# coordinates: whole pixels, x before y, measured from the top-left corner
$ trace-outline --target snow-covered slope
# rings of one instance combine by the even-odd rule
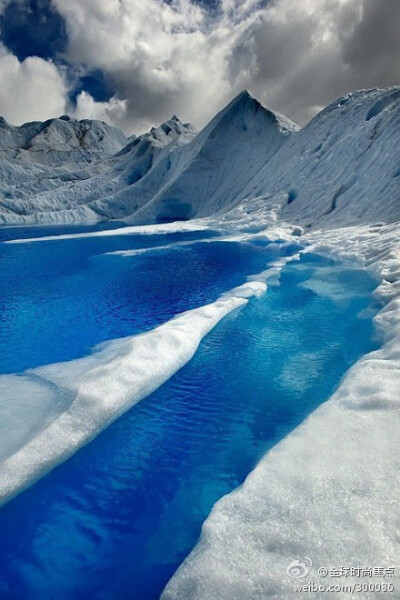
[[[400,216],[400,170],[397,151],[400,135],[400,88],[360,91],[341,98],[325,109],[300,131],[291,123],[263,108],[246,92],[236,99],[201,132],[185,150],[186,156],[191,155],[187,165],[161,192],[136,215],[136,219],[156,220],[161,215],[173,218],[223,214],[233,206],[240,205],[241,210],[254,209],[256,198],[263,198],[263,207],[278,207],[277,217],[304,227],[329,226],[397,220]]]
[[[243,191],[261,169],[267,168],[270,160],[298,129],[291,121],[264,108],[247,90],[238,96],[214,118],[192,142],[178,153],[174,153],[172,162],[173,174],[157,195],[134,216],[138,220],[144,220],[148,222],[183,219],[213,214],[222,209],[226,210],[236,203]]]
[[[196,131],[190,124],[182,124],[178,117],[174,116],[167,122],[132,141],[113,158],[112,164],[115,174],[116,188],[109,194],[101,194],[96,190],[92,195],[89,205],[90,209],[102,218],[124,218],[137,211],[153,198],[171,177],[176,167],[177,162],[176,157],[180,156],[187,144],[194,138]]]
[[[189,124],[184,125],[175,117],[148,133],[133,139],[111,157],[103,154],[99,163],[99,142],[93,143],[94,133],[82,138],[81,131],[89,122],[78,122],[61,118],[42,124],[29,124],[20,128],[12,128],[6,124],[7,140],[5,156],[9,157],[12,148],[14,161],[12,165],[3,161],[4,181],[10,182],[3,190],[2,210],[0,216],[5,223],[31,222],[80,222],[104,219],[123,218],[142,223],[183,219],[209,214],[233,206],[245,188],[298,129],[291,121],[264,108],[249,92],[244,91],[220,112],[197,136]],[[25,163],[33,156],[40,166]],[[92,129],[97,131],[99,124],[93,121]],[[111,143],[103,143],[103,147],[111,148]],[[87,137],[87,148],[81,146]]]
[[[398,153],[400,130],[400,87],[384,90],[374,90],[360,91],[341,98],[325,109],[310,122],[274,159],[268,167],[260,172],[245,192],[246,196],[255,196],[267,193],[275,196],[281,193],[286,200],[282,206],[281,217],[291,222],[299,222],[304,225],[323,226],[397,220],[400,216],[400,171]]]

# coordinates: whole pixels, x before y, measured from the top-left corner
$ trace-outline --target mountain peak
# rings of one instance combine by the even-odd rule
[[[116,156],[130,155],[132,153],[137,157],[153,151],[156,148],[160,149],[171,144],[174,145],[183,145],[192,140],[196,133],[196,131],[190,123],[183,124],[175,114],[172,118],[162,123],[156,127],[152,127],[149,131],[138,136],[132,136],[128,139],[128,143],[118,152]]]
[[[244,118],[246,114],[251,119],[251,115],[255,115],[262,112],[272,126],[277,128],[282,134],[287,135],[300,129],[294,122],[279,113],[265,107],[249,90],[245,89],[232,99],[224,109],[211,121],[209,125],[214,127],[218,124],[225,126],[230,119]]]
[[[241,100],[256,100],[258,103],[258,101],[254,95],[247,89],[243,89],[235,98],[234,96],[233,102]]]
[[[126,138],[122,131],[99,120],[77,120],[65,114],[59,117],[51,118],[45,121],[34,121],[25,123],[20,126],[9,125],[4,118],[0,118],[0,125],[2,132],[2,138],[0,142],[0,155],[8,155],[25,160],[32,160],[50,162],[59,162],[63,160],[80,160],[82,153],[86,153],[88,158],[102,156],[108,156],[113,154],[126,144]]]
[[[158,140],[160,142],[164,145],[166,141],[171,140],[183,135],[188,135],[193,136],[196,132],[192,125],[189,123],[184,124],[175,114],[172,118],[164,122],[160,125],[151,129],[149,134],[144,134],[144,138],[150,135],[154,140]]]
[[[232,99],[225,108],[226,111],[231,111],[237,108],[243,108],[247,106],[257,108],[255,107],[263,105],[248,91],[250,90],[245,89]]]

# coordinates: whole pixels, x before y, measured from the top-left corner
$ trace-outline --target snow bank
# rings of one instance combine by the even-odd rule
[[[0,419],[0,457],[4,460],[0,465],[0,504],[5,502],[59,463],[65,460],[81,446],[86,443],[120,415],[161,385],[191,359],[203,337],[227,314],[247,303],[249,297],[261,295],[266,289],[266,281],[252,281],[223,294],[216,302],[184,313],[147,333],[101,344],[91,356],[68,362],[54,364],[16,375],[0,376],[0,389],[2,396]],[[18,419],[18,427],[13,426]]]
[[[203,238],[172,243],[165,245],[145,247],[146,248],[139,248],[131,250],[121,250],[108,252],[107,255],[111,256],[130,257],[150,253],[158,252],[178,248],[186,247],[200,243],[234,243],[251,241],[251,236],[245,234],[241,235],[234,235],[226,237],[210,238]],[[258,275],[253,278],[259,281],[259,277]]]
[[[184,233],[189,232],[204,231],[209,229],[206,223],[198,220],[183,222],[175,222],[163,224],[124,227],[110,230],[104,230],[74,234],[67,234],[29,238],[23,238],[5,241],[4,243],[15,244],[46,241],[51,241],[66,240],[80,238],[103,237],[133,235],[159,235],[173,233]]]
[[[399,458],[395,453],[400,423],[398,401],[400,389],[397,363],[392,352],[376,352],[358,363],[350,372],[336,395],[326,404],[313,413],[300,427],[266,455],[241,488],[224,498],[217,504],[203,528],[201,542],[183,565],[162,596],[163,600],[188,600],[218,598],[225,600],[289,599],[299,597],[293,586],[299,582],[287,575],[286,570],[294,560],[310,557],[314,565],[305,582],[312,581],[319,585],[327,585],[327,579],[318,575],[319,567],[358,566],[396,566],[399,549],[397,510],[399,503]],[[362,598],[379,598],[381,594],[367,593]],[[335,597],[348,599],[353,596],[337,593]],[[357,578],[347,577],[344,583],[357,582]]]
[[[391,582],[395,591],[386,593],[387,597],[399,598],[400,589],[396,579],[361,579],[356,577],[328,578],[318,575],[319,568],[352,567],[398,567],[400,548],[398,509],[400,502],[400,459],[396,451],[400,428],[400,247],[397,224],[388,226],[376,225],[315,232],[303,238],[311,251],[334,253],[362,262],[381,282],[375,293],[376,302],[386,304],[374,320],[383,341],[382,348],[365,356],[349,370],[335,394],[265,456],[240,488],[218,501],[204,525],[200,541],[169,583],[162,596],[163,600],[208,600],[212,598],[235,600],[295,599],[300,596],[294,585],[312,582],[319,585]],[[304,562],[304,557],[311,558],[312,566],[304,579],[295,579],[286,573],[292,561]],[[383,592],[365,590],[358,595],[346,591],[335,592],[334,597],[348,600],[359,595],[364,599],[380,598]]]

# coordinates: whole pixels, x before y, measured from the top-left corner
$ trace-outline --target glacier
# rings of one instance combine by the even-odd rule
[[[120,222],[116,229],[64,235],[64,239],[132,234],[217,230],[228,235],[226,239],[299,241],[303,253],[324,253],[360,264],[378,281],[374,298],[380,309],[373,321],[382,343],[381,348],[363,357],[349,370],[335,394],[261,459],[243,485],[217,502],[203,527],[200,541],[164,590],[163,600],[182,600],[292,598],[299,596],[285,570],[290,563],[305,556],[313,559],[312,581],[326,584],[317,569],[325,566],[390,564],[400,552],[396,508],[400,499],[396,445],[399,428],[398,392],[400,388],[400,260],[399,231],[400,171],[397,151],[400,137],[400,87],[356,91],[339,98],[301,128],[279,114],[264,108],[247,90],[237,97],[199,133],[176,117],[147,133],[127,139],[122,132],[99,122],[62,118],[15,128],[1,121],[0,166],[0,222],[5,225],[82,224],[113,220]],[[39,406],[17,438],[9,439],[6,425],[1,450],[0,495],[4,502],[74,451],[120,414],[164,381],[193,355],[202,336],[226,314],[266,288],[265,277],[279,274],[282,262],[269,272],[251,277],[245,287],[234,290],[209,307],[199,307],[140,337],[112,342],[91,356],[17,375],[2,375],[0,386],[5,398],[5,424],[17,420],[26,410],[23,397],[28,385]],[[101,390],[110,372],[115,374],[111,403],[103,402]],[[12,240],[7,243],[57,242],[58,235]],[[150,340],[147,355],[148,369],[142,369],[141,341]],[[132,393],[137,381],[128,375],[139,367],[144,384]],[[15,403],[14,392],[21,399],[14,414],[9,407]],[[367,590],[363,598],[377,598],[380,594]],[[181,348],[173,361],[170,348]],[[53,414],[55,396],[60,413]],[[350,598],[345,591],[336,597]]]
[[[79,121],[55,119],[28,142],[19,130],[25,128],[12,128],[2,143],[1,158],[2,187],[0,191],[0,222],[11,224],[34,223],[77,223],[119,219],[139,225],[223,214],[237,206],[243,208],[258,198],[265,197],[264,206],[277,205],[276,212],[281,220],[307,227],[388,221],[396,219],[396,203],[394,199],[399,187],[399,171],[395,153],[398,137],[398,111],[400,91],[397,87],[383,90],[374,89],[349,94],[326,108],[301,129],[285,118],[264,108],[249,92],[243,92],[224,109],[197,135],[190,124],[184,125],[175,117],[148,133],[131,140],[117,152],[111,152],[124,143],[122,133],[93,121],[94,132],[82,149],[79,145]],[[65,126],[71,128],[69,145],[63,153],[58,149],[66,138]]]

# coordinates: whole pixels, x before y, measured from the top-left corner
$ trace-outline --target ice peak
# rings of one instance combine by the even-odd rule
[[[298,131],[299,127],[292,121],[279,113],[265,107],[249,90],[245,89],[236,96],[230,102],[217,116],[211,123],[217,124],[218,123],[224,126],[232,119],[242,118],[246,115],[250,118],[258,114],[263,114],[266,118],[270,125],[286,135],[292,132]]]
[[[167,146],[176,144],[180,145],[189,142],[196,135],[196,131],[190,123],[183,124],[175,114],[172,118],[162,123],[156,127],[152,127],[149,131],[138,136],[131,136],[128,140],[128,144],[125,145],[116,156],[131,155],[137,157],[154,152],[154,149],[159,149]]]
[[[239,100],[254,101],[258,102],[257,98],[247,89],[243,89],[234,99],[235,100]]]
[[[230,101],[226,108],[227,111],[231,111],[237,109],[242,109],[246,107],[251,107],[255,108],[258,106],[262,106],[260,102],[246,89],[241,92]]]
[[[175,114],[174,116],[157,127],[152,127],[149,133],[139,137],[146,137],[150,135],[152,138],[161,142],[165,143],[166,138],[175,138],[183,134],[189,134],[193,135],[196,131],[190,123],[184,124]]]

